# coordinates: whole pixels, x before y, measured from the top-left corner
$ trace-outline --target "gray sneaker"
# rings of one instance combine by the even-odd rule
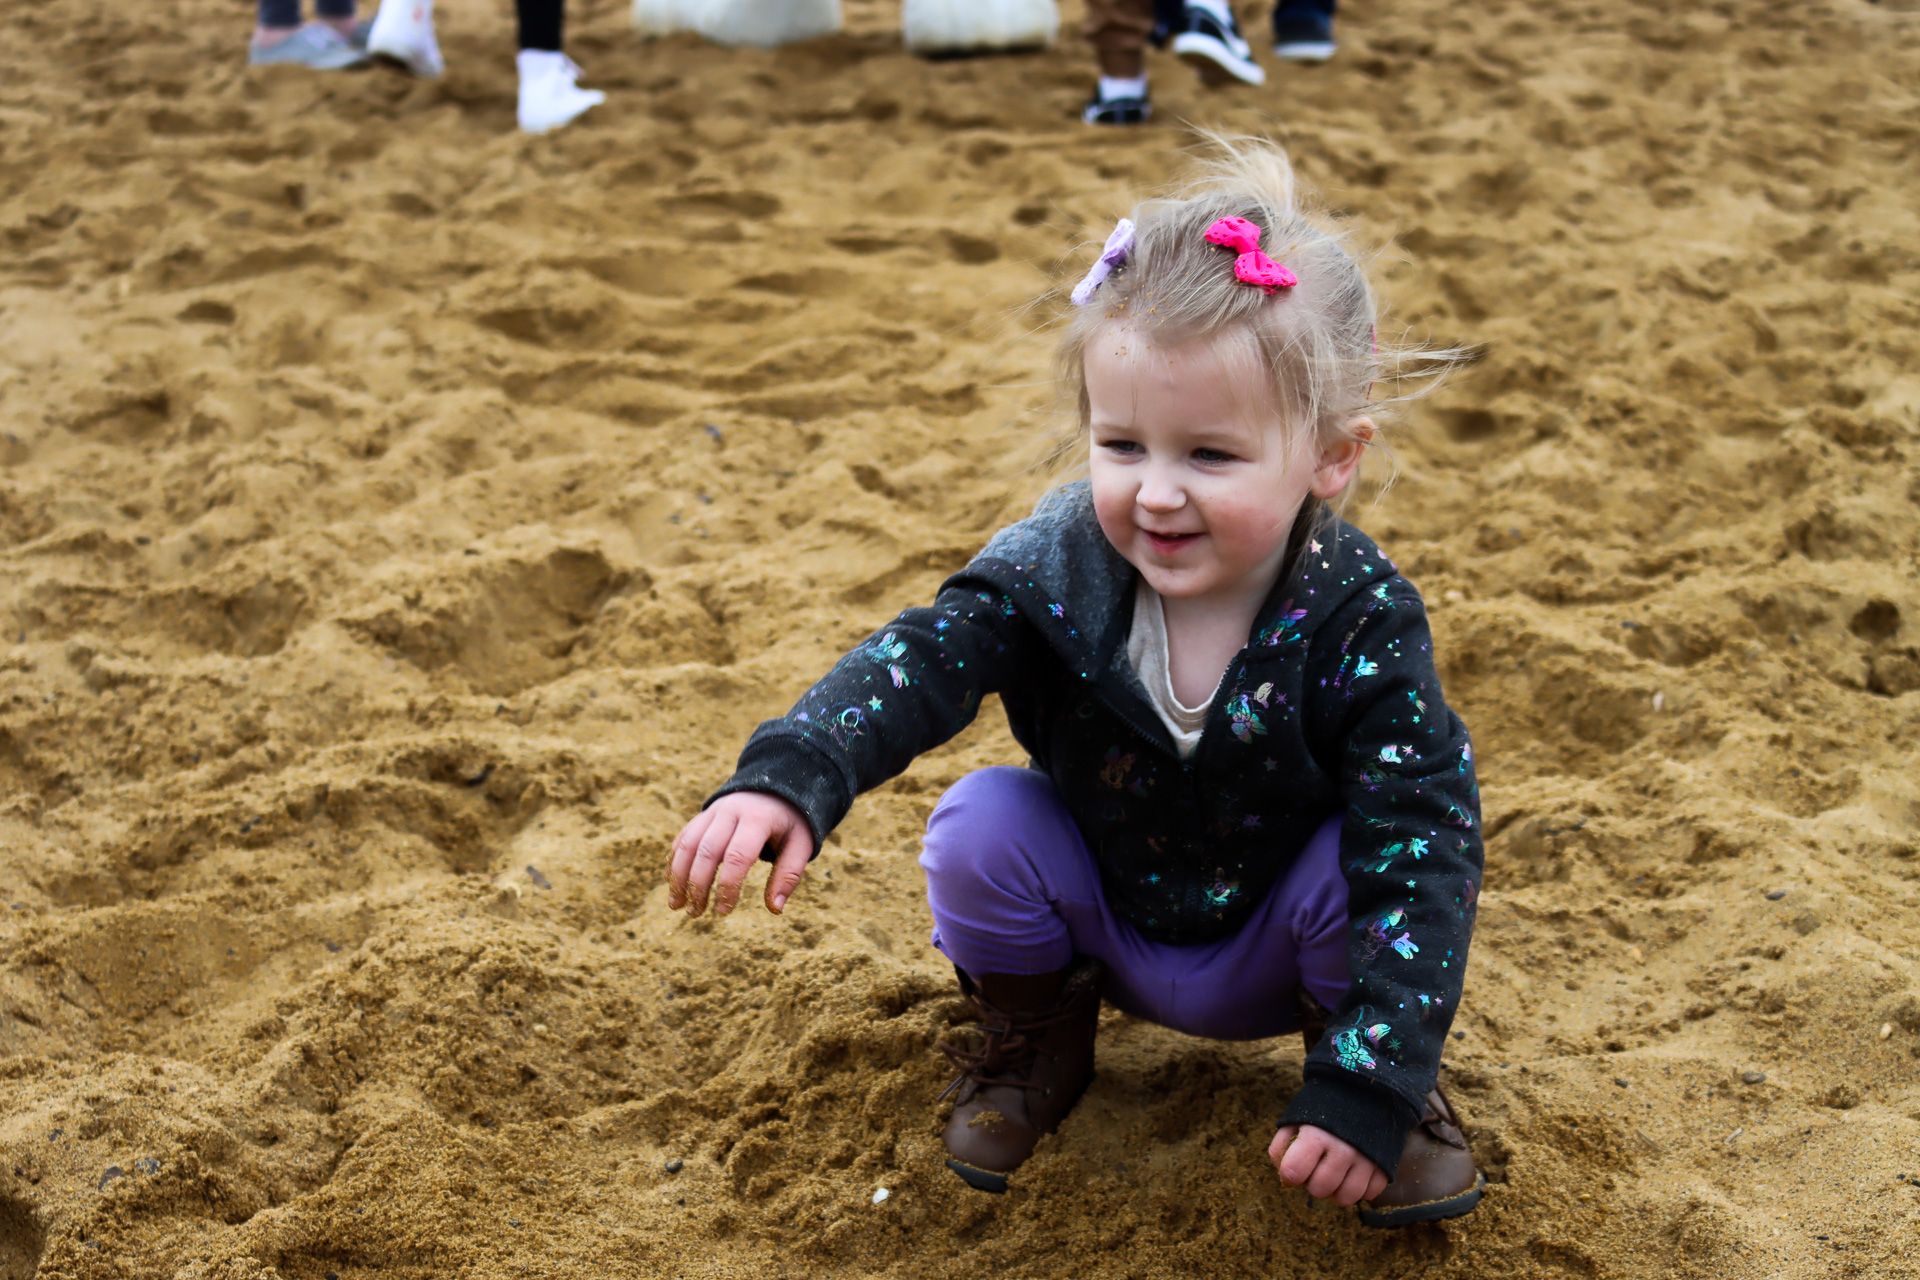
[[[337,70],[363,65],[369,56],[326,24],[313,23],[302,27],[292,35],[274,44],[263,47],[249,45],[248,63],[252,66],[301,66],[318,70]]]

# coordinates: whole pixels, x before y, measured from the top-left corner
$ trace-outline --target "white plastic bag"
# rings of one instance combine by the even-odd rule
[[[690,30],[718,43],[769,47],[833,33],[841,29],[840,0],[633,0],[633,24],[646,34],[665,34]]]
[[[1056,0],[903,0],[902,25],[906,46],[917,54],[950,53],[1043,47],[1051,44],[1058,34],[1059,16]]]

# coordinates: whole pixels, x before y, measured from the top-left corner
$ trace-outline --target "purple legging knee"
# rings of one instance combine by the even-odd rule
[[[1218,1039],[1248,1039],[1279,1034],[1299,1026],[1298,990],[1304,987],[1323,1007],[1335,1008],[1350,983],[1347,955],[1347,890],[1338,863],[1338,817],[1323,823],[1242,929],[1222,941],[1188,946],[1156,943],[1116,916],[1102,894],[1097,867],[1081,833],[1049,778],[1032,768],[994,767],[971,773],[946,792],[931,815],[920,863],[926,871],[936,946],[967,973],[1045,973],[1065,968],[1075,955],[1094,957],[1106,965],[1105,999],[1129,1013],[1184,1032]]]

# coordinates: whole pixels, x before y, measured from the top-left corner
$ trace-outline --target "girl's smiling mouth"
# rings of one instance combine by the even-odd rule
[[[1153,549],[1165,553],[1172,553],[1192,544],[1205,535],[1198,532],[1175,534],[1162,534],[1147,530],[1141,530]]]

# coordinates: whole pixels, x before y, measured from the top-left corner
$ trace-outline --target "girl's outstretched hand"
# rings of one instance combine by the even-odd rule
[[[1374,1163],[1349,1144],[1330,1133],[1313,1126],[1285,1126],[1278,1130],[1267,1153],[1285,1184],[1304,1187],[1311,1196],[1347,1207],[1378,1196],[1388,1186],[1388,1179]]]
[[[779,915],[804,873],[814,849],[810,826],[802,813],[787,801],[768,793],[743,791],[726,794],[691,820],[678,835],[671,850],[667,901],[671,911],[685,907],[691,917],[704,913],[711,893],[716,918],[723,917],[737,905],[744,879],[769,843],[779,850],[766,884],[765,901],[769,910]]]

